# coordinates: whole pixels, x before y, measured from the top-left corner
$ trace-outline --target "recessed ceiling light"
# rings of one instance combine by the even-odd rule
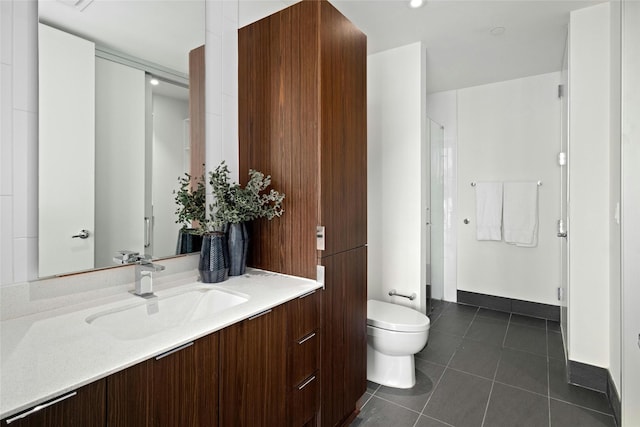
[[[424,3],[423,0],[410,0],[409,5],[412,8],[417,8],[421,7]]]
[[[149,83],[152,85],[157,86],[159,84],[159,80],[155,78],[153,78],[149,80]]]
[[[490,34],[495,36],[499,36],[504,34],[506,30],[505,27],[498,26],[496,27],[495,27],[490,30]]]

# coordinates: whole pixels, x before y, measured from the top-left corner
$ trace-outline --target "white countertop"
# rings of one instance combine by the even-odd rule
[[[225,282],[209,285],[195,281],[196,274],[189,280],[183,279],[155,291],[159,298],[193,287],[209,286],[247,295],[248,301],[211,316],[134,340],[121,340],[109,333],[86,322],[87,317],[108,310],[139,303],[144,304],[144,299],[125,292],[120,295],[60,309],[48,311],[0,322],[0,419],[8,417],[38,404],[160,354],[170,349],[206,335],[321,287],[317,281],[247,268],[247,274],[231,278]]]

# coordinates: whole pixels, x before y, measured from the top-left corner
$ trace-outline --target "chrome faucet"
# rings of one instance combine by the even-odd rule
[[[121,264],[135,264],[135,290],[130,292],[136,295],[145,298],[150,298],[154,297],[152,279],[152,273],[164,270],[166,266],[152,263],[150,255],[141,255],[137,252],[125,250],[121,250],[115,258],[114,256],[114,261]]]
[[[153,263],[144,257],[136,262],[135,269],[135,289],[132,293],[135,295],[145,298],[150,298],[156,296],[153,292],[152,273],[164,270],[165,266]]]

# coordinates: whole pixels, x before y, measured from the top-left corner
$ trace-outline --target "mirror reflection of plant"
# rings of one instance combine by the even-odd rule
[[[182,225],[182,230],[192,229],[193,232],[200,234],[206,231],[208,221],[206,213],[206,189],[204,175],[194,180],[190,174],[185,173],[183,177],[178,177],[180,188],[172,192],[176,195],[174,199],[178,207],[175,212],[177,216],[176,223]]]
[[[227,224],[241,223],[259,218],[266,218],[270,220],[283,214],[282,203],[286,195],[273,189],[263,193],[271,184],[271,177],[253,169],[249,170],[249,180],[244,188],[240,184],[230,181],[228,168],[224,161],[209,175],[209,180],[215,200],[210,207],[210,222],[212,230],[223,231]]]

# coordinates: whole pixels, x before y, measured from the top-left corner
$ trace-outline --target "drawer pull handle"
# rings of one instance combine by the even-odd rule
[[[273,309],[269,309],[269,310],[264,311],[253,316],[248,319],[249,320],[253,320],[257,318],[267,314],[273,311],[271,310]]]
[[[316,379],[316,377],[315,375],[311,377],[302,384],[299,387],[298,385],[298,390],[301,390]]]
[[[315,332],[305,337],[298,341],[299,346],[300,345],[307,341],[316,336],[316,334]]]
[[[195,343],[194,342],[190,342],[188,343],[168,351],[156,357],[155,360],[159,360],[172,354],[178,352],[191,346]]]
[[[9,424],[13,422],[24,418],[41,410],[58,403],[69,398],[73,397],[78,393],[75,391],[67,394],[46,403],[41,404],[36,406],[31,409],[16,416],[6,420],[6,423]]]
[[[298,297],[298,299],[302,299],[309,296],[314,294],[316,291],[317,290],[313,290],[309,292]]]

